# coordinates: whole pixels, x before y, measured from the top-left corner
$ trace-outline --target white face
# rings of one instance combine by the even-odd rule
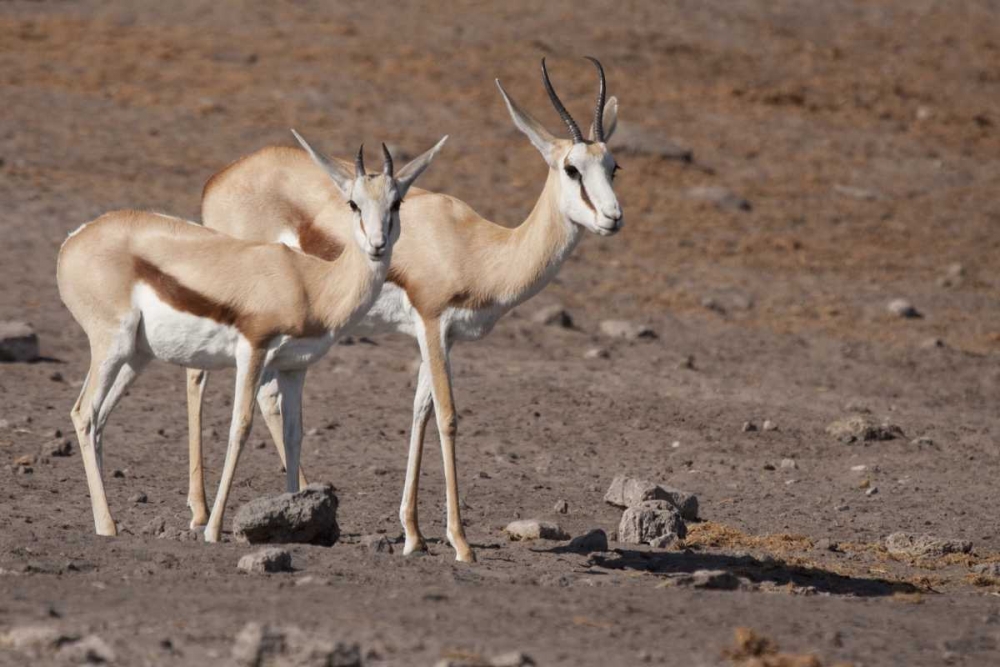
[[[571,222],[603,236],[609,236],[618,232],[624,224],[623,212],[613,189],[613,182],[618,166],[604,143],[575,143],[565,142],[569,148],[556,153],[564,153],[563,157],[552,160],[551,168],[560,170],[560,188],[559,207],[562,214]]]
[[[399,237],[399,210],[402,200],[397,183],[393,177],[380,173],[366,175],[355,179],[347,196],[347,205],[351,211],[355,241],[373,262],[386,261],[390,257],[392,245]]]

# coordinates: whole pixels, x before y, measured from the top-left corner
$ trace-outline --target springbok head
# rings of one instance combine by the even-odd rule
[[[615,96],[606,101],[606,83],[603,67],[596,58],[587,57],[597,68],[599,75],[599,89],[594,118],[587,140],[583,135],[578,125],[561,102],[550,81],[544,57],[541,62],[543,83],[550,99],[569,131],[571,139],[557,138],[546,130],[541,123],[519,107],[508,95],[498,79],[497,84],[516,127],[525,134],[542,155],[552,170],[556,171],[560,180],[559,210],[570,221],[603,236],[613,235],[623,227],[623,213],[613,189],[613,182],[618,166],[606,144],[616,128],[618,103]]]
[[[326,171],[343,196],[352,213],[354,237],[359,246],[373,262],[388,261],[392,246],[399,237],[399,211],[402,201],[410,187],[429,165],[449,137],[444,137],[433,147],[407,164],[397,174],[394,169],[393,159],[387,147],[382,143],[383,161],[382,170],[377,173],[367,173],[364,164],[364,145],[360,147],[356,157],[353,171],[347,166],[316,151],[293,129],[294,136],[315,162]]]

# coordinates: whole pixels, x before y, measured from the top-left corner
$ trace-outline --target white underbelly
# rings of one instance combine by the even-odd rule
[[[132,303],[142,314],[137,343],[140,349],[161,360],[191,368],[214,369],[235,366],[236,347],[242,337],[235,327],[178,310],[159,298],[155,291],[144,283],[137,283],[132,294]]]
[[[265,363],[266,367],[279,370],[288,370],[305,368],[322,358],[329,350],[336,339],[335,335],[329,334],[321,337],[309,338],[295,338],[287,336],[280,336],[272,340],[269,344]]]
[[[393,283],[385,282],[378,297],[363,319],[352,329],[351,334],[362,336],[374,335],[384,333],[402,333],[416,337],[417,333],[414,324],[414,318],[418,316],[405,291]]]

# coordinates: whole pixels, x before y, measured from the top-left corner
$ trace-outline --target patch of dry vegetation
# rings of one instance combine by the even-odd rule
[[[757,634],[750,628],[740,627],[735,630],[735,647],[723,651],[723,656],[739,667],[823,667],[824,663],[816,656],[811,654],[794,654],[781,652],[777,644],[772,640]],[[851,667],[851,663],[835,663],[830,667]]]

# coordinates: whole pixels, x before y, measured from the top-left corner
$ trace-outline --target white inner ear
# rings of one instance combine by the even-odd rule
[[[616,129],[618,116],[618,102],[616,97],[613,96],[606,101],[605,107],[602,116],[602,122],[604,133],[604,139],[605,143],[609,141]],[[596,139],[595,134],[594,124],[590,123],[589,138],[592,142]]]
[[[496,82],[511,117],[516,127],[525,134],[550,166],[555,166],[554,161],[556,138],[544,128],[541,123],[519,107],[508,95],[498,80]]]

